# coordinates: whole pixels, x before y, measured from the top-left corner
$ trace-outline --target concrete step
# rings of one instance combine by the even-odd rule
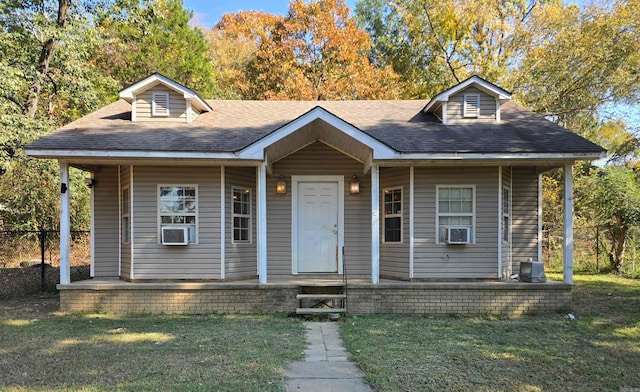
[[[297,308],[296,311],[297,314],[318,314],[339,313],[345,313],[347,309],[343,308]]]
[[[317,299],[321,300],[328,299],[342,299],[346,298],[346,294],[297,294],[296,299]]]

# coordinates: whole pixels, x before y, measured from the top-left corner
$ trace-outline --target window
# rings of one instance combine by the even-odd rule
[[[251,243],[251,190],[244,188],[232,188],[232,243]]]
[[[384,243],[402,243],[402,188],[392,188],[390,189],[384,189],[384,204],[383,208],[384,218]]]
[[[480,94],[464,94],[463,117],[468,118],[475,118],[479,117],[480,107]]]
[[[122,224],[121,234],[122,236],[121,241],[124,245],[130,243],[131,234],[130,231],[130,196],[129,187],[122,188],[121,197],[121,226]]]
[[[170,112],[169,103],[169,93],[152,93],[152,116],[169,116]]]
[[[197,207],[197,186],[193,185],[159,185],[159,215],[160,225],[159,232],[162,233],[162,227],[184,227],[188,228],[189,243],[196,243]]]
[[[470,238],[472,243],[475,237],[474,233],[475,209],[474,205],[475,193],[475,187],[464,185],[448,185],[444,186],[437,186],[437,213],[438,243],[446,242],[447,228],[451,227],[462,228],[470,228]]]
[[[502,230],[503,242],[509,243],[510,239],[510,208],[511,204],[510,195],[510,191],[508,187],[503,187],[502,194]]]

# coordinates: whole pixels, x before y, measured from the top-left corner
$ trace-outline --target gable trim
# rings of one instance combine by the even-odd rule
[[[145,91],[150,88],[156,83],[160,83],[177,92],[182,94],[184,99],[196,104],[194,105],[201,110],[209,112],[213,110],[196,92],[162,75],[158,73],[154,73],[146,78],[120,91],[120,98],[124,99],[131,104],[135,100],[135,96],[141,92]]]
[[[486,92],[500,100],[511,100],[512,94],[494,84],[487,81],[476,75],[475,75],[437,95],[430,100],[423,110],[423,112],[428,112],[438,102],[447,102],[451,96],[463,90],[471,85],[475,85]]]
[[[318,118],[373,150],[373,159],[392,159],[397,155],[395,150],[331,113],[321,107],[317,106],[306,113],[244,148],[238,152],[238,157],[245,159],[258,159],[263,160],[265,155],[265,149],[274,143],[295,132]]]

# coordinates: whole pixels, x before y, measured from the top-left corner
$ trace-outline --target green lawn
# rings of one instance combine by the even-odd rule
[[[378,391],[623,391],[640,391],[640,281],[610,276],[594,276],[582,275],[575,278],[573,314],[577,317],[575,321],[568,320],[564,314],[556,314],[508,319],[483,317],[412,317],[390,316],[351,317],[341,325],[341,334],[353,359],[365,371],[367,381]]]
[[[277,391],[283,389],[283,373],[289,361],[302,359],[305,346],[304,329],[299,320],[274,317],[213,316],[209,317],[150,316],[122,317],[95,314],[66,316],[48,316],[38,320],[27,317],[6,318],[6,312],[0,322],[0,390],[11,391],[79,390],[84,391],[157,391],[161,390],[184,391]]]

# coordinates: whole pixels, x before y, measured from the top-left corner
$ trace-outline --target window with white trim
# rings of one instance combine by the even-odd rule
[[[511,228],[510,221],[510,208],[511,204],[510,193],[510,189],[507,187],[503,187],[502,194],[502,236],[503,242],[507,243],[510,241],[510,237],[511,233],[510,232]]]
[[[124,244],[129,244],[131,236],[130,229],[130,196],[129,187],[124,187],[121,192],[121,227],[122,225],[121,234],[121,242]]]
[[[480,94],[464,94],[463,117],[468,118],[475,118],[479,117],[480,111]]]
[[[251,218],[252,204],[251,189],[245,188],[232,188],[232,243],[251,243]]]
[[[154,92],[152,95],[152,116],[166,117],[170,115],[170,106],[169,104],[170,100],[169,93],[163,92]]]
[[[383,240],[384,243],[402,243],[402,187],[397,188],[389,188],[383,190],[384,197],[383,202],[383,212],[384,216],[383,231],[384,235]]]
[[[184,227],[188,228],[188,239],[190,243],[196,243],[197,235],[197,213],[198,209],[197,202],[197,185],[158,185],[159,209],[159,219],[160,223],[159,232],[161,233],[163,227]]]
[[[437,216],[436,216],[438,231],[438,242],[442,243],[446,241],[447,230],[449,227],[462,228],[469,228],[471,242],[474,242],[475,202],[475,187],[471,185],[438,185],[436,190],[437,208]]]

